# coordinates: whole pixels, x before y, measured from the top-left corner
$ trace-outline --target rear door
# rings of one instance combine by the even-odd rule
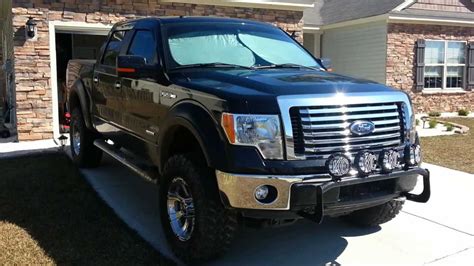
[[[157,37],[154,31],[147,29],[135,29],[128,48],[126,54],[129,55],[139,56],[145,58],[147,71],[143,69],[141,77],[136,79],[124,78],[121,79],[122,88],[124,92],[124,107],[123,111],[124,121],[124,125],[128,132],[133,135],[150,143],[156,143],[158,128],[158,124],[160,119],[159,110],[159,96],[161,84],[160,86],[151,74],[147,76],[146,72],[158,68],[157,47]]]
[[[94,70],[93,77],[94,88],[92,97],[94,101],[92,113],[97,130],[109,138],[114,139],[122,134],[120,126],[123,122],[123,94],[117,74],[117,57],[121,52],[127,40],[128,30],[114,30],[110,35],[102,56],[98,61]]]

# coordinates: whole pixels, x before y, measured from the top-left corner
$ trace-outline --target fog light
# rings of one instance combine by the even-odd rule
[[[344,155],[340,154],[335,154],[337,155],[332,155],[328,160],[326,164],[330,174],[335,177],[341,177],[347,174],[348,174],[351,169],[351,166],[350,159]]]
[[[265,185],[264,185],[257,187],[257,189],[255,191],[255,198],[260,201],[265,199],[268,195],[269,194],[269,190],[267,186]]]
[[[422,159],[421,149],[420,145],[418,145],[414,144],[416,145],[411,145],[406,147],[405,152],[405,159],[407,164],[411,166],[419,165],[421,163]]]
[[[400,154],[398,151],[394,150],[384,150],[380,155],[380,162],[382,170],[385,173],[389,173],[393,171],[395,169],[400,167]]]
[[[359,173],[359,174],[364,175],[368,175],[374,171],[376,171],[375,170],[377,166],[377,157],[371,152],[365,151],[361,151],[356,157],[355,162],[355,166],[356,166]]]

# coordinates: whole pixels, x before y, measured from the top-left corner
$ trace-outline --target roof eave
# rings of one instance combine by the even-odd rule
[[[463,26],[474,27],[474,20],[467,19],[451,18],[445,18],[426,16],[418,16],[408,15],[396,14],[392,14],[388,16],[388,21],[392,23],[399,23],[422,24],[438,25],[459,26]]]
[[[298,11],[302,11],[307,8],[313,8],[315,3],[308,1],[301,1],[300,3],[296,3],[290,0],[285,1],[273,0],[161,0],[161,2],[176,3],[199,4],[209,5],[226,6],[236,7],[257,8],[263,8],[281,10]]]

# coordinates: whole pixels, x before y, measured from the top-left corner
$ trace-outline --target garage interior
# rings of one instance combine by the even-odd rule
[[[67,100],[68,90],[66,83],[67,63],[72,59],[89,59],[96,60],[101,47],[105,41],[107,36],[102,33],[90,34],[67,32],[60,32],[56,32],[56,60],[58,104],[59,125],[60,133],[67,133],[69,129],[68,120]]]

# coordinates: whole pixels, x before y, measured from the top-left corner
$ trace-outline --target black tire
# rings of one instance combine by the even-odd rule
[[[216,257],[226,251],[230,246],[238,226],[236,215],[233,211],[224,208],[220,200],[214,172],[206,166],[200,157],[192,154],[186,154],[184,155],[175,155],[170,158],[165,165],[161,181],[160,179],[160,205],[161,219],[164,231],[171,248],[176,255],[186,263],[199,263]],[[168,212],[168,193],[170,186],[176,179],[181,179],[185,181],[193,200],[194,212],[193,229],[188,240],[180,240],[178,236],[173,231]]]
[[[379,225],[387,222],[391,220],[396,217],[402,208],[405,200],[392,200],[384,204],[369,208],[355,211],[347,215],[341,216],[341,218],[350,223],[359,226],[367,227],[371,227]]]
[[[96,138],[97,138],[97,134],[88,129],[85,124],[83,117],[82,112],[79,108],[75,108],[72,112],[71,118],[70,129],[70,137],[71,151],[73,162],[77,165],[82,168],[91,168],[99,166],[101,162],[102,154],[102,150],[98,149],[93,143]],[[80,146],[77,150],[74,146],[73,139],[77,131],[80,137]]]

